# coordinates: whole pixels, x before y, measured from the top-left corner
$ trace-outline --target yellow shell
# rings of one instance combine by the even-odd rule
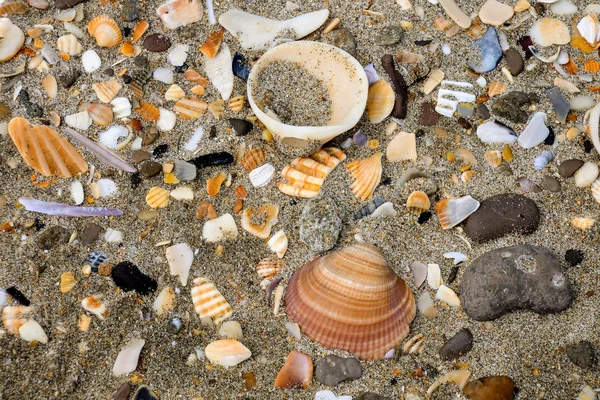
[[[152,208],[164,208],[168,206],[169,202],[169,191],[159,187],[152,187],[148,193],[146,197],[146,203]]]
[[[193,86],[190,90],[191,93],[196,95],[201,96],[205,93],[205,89],[204,87],[200,85]]]
[[[353,193],[358,199],[365,200],[371,197],[375,189],[379,184],[381,178],[382,168],[381,159],[384,153],[378,152],[368,158],[351,162],[345,166],[353,181],[351,188]]]
[[[134,110],[144,121],[149,122],[157,121],[160,115],[159,109],[155,106],[145,102],[140,102],[140,106]]]
[[[54,99],[56,97],[58,88],[57,82],[55,78],[51,75],[48,75],[42,79],[42,85],[47,94],[50,99]]]
[[[575,227],[582,230],[586,230],[590,228],[594,225],[595,221],[595,219],[586,217],[576,217],[571,220],[571,224]]]
[[[223,172],[221,172],[214,177],[208,179],[207,182],[207,194],[212,197],[216,196],[219,192],[222,184],[227,178],[227,173]]]
[[[165,96],[166,100],[178,101],[184,97],[185,97],[185,93],[181,87],[176,84],[174,84],[169,87],[165,93]]]
[[[593,59],[588,59],[584,64],[584,69],[587,73],[588,72],[595,74],[599,72],[597,71],[600,71],[600,61]]]
[[[521,12],[525,11],[530,8],[530,3],[526,0],[517,0],[514,7],[514,11],[517,12]]]
[[[66,293],[72,290],[76,283],[76,280],[72,272],[66,272],[61,275],[60,288],[61,293]]]
[[[406,205],[408,211],[415,215],[419,215],[426,211],[431,207],[431,203],[429,197],[425,192],[421,191],[415,191],[408,197]]]
[[[4,326],[9,333],[13,334],[17,334],[19,329],[28,319],[22,318],[31,311],[31,307],[22,306],[5,306],[2,311],[2,321]]]
[[[23,2],[12,2],[10,3],[5,3],[1,5],[0,6],[0,16],[3,16],[7,14],[25,14],[27,11],[27,4]]]
[[[242,110],[244,106],[245,100],[244,96],[243,95],[239,95],[229,99],[228,104],[228,108],[233,112],[238,112]]]
[[[266,204],[256,208],[246,208],[243,213],[241,219],[241,227],[249,233],[257,237],[264,239],[268,238],[270,235],[272,226],[278,222],[278,215],[279,209],[277,205],[271,204]]]
[[[78,107],[80,108],[78,109],[87,111],[90,116],[95,124],[101,126],[108,126],[113,120],[113,112],[110,106],[98,103],[84,103]]]
[[[78,41],[76,36],[72,34],[68,34],[60,37],[57,40],[57,47],[60,52],[69,54],[70,55],[75,55],[79,54],[82,50],[82,46]]]
[[[129,57],[133,56],[135,54],[135,50],[133,45],[131,41],[130,40],[126,40],[121,47],[121,53],[126,56]]]
[[[91,323],[91,317],[85,314],[81,314],[78,322],[78,326],[81,331],[86,332],[89,330],[89,327]]]
[[[208,108],[212,115],[217,119],[223,118],[222,117],[225,110],[224,104],[224,100],[220,99],[218,99],[208,105]]]
[[[176,103],[173,110],[183,118],[186,119],[198,119],[204,112],[207,109],[208,105],[205,101],[198,99],[187,98],[183,98]]]
[[[208,317],[212,318],[215,324],[219,324],[232,315],[232,308],[220,292],[216,288],[216,287],[204,278],[200,277],[193,280],[194,285],[191,290],[192,299],[195,310],[200,317],[201,318]]]
[[[468,171],[464,171],[461,175],[461,180],[465,183],[466,183],[472,179],[475,175],[476,174],[475,171],[471,170],[466,170]]]
[[[113,47],[118,45],[122,39],[122,34],[116,22],[112,18],[102,15],[94,18],[87,24],[88,33],[95,38],[97,45],[101,47]]]
[[[502,162],[502,156],[501,152],[497,150],[494,150],[489,152],[485,153],[484,158],[492,168],[497,168]]]
[[[134,43],[138,41],[146,31],[148,29],[149,25],[145,20],[141,20],[135,27],[133,31],[132,38],[132,40]]]
[[[284,265],[283,261],[279,259],[275,258],[267,258],[260,261],[256,268],[257,273],[261,278],[265,279],[274,277],[278,273],[283,269]]]
[[[214,58],[218,51],[221,44],[225,29],[221,27],[221,29],[210,34],[204,43],[199,47],[199,51],[205,55],[210,58]]]
[[[507,144],[503,147],[502,154],[502,155],[505,161],[510,162],[514,159],[513,154],[511,147]]]
[[[501,81],[495,81],[490,83],[490,85],[488,89],[488,95],[490,98],[503,93],[507,90],[508,86],[507,84]]]
[[[261,166],[266,162],[267,156],[265,151],[261,148],[256,148],[247,153],[241,161],[241,165],[245,168],[245,170],[249,172]]]
[[[381,79],[369,87],[367,102],[367,110],[370,123],[378,123],[384,120],[391,113],[395,103],[395,94],[391,86],[384,80]]]
[[[113,100],[119,91],[121,90],[122,86],[118,81],[114,80],[105,81],[93,84],[92,87],[100,101],[104,103],[108,103]]]

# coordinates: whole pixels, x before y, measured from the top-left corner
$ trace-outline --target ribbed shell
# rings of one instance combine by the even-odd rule
[[[245,100],[244,96],[240,95],[229,99],[228,104],[228,108],[233,112],[238,112],[242,110],[244,106]]]
[[[325,347],[349,351],[361,359],[381,359],[387,351],[398,345],[409,332],[409,325],[415,315],[415,302],[412,292],[403,280],[398,277],[388,265],[380,251],[375,246],[364,244],[357,244],[316,259],[306,264],[294,273],[290,281],[285,297],[286,311],[290,318],[299,324],[303,332]]]
[[[27,4],[23,2],[12,2],[10,3],[5,3],[1,5],[0,6],[0,16],[3,16],[7,14],[25,14],[27,11]]]
[[[353,181],[351,189],[354,195],[361,200],[365,200],[371,197],[375,189],[379,184],[381,177],[382,170],[381,159],[384,153],[378,152],[366,159],[354,161],[346,165],[346,167]]]
[[[263,279],[267,278],[271,278],[277,274],[284,266],[283,261],[279,259],[275,258],[267,258],[260,261],[256,268],[257,274]]]
[[[176,84],[172,84],[165,93],[165,98],[168,100],[177,101],[185,97],[185,93],[181,87]]]
[[[169,200],[169,191],[159,187],[152,187],[149,191],[146,197],[146,201],[148,205],[152,208],[164,208],[168,206]]]
[[[184,72],[184,78],[185,78],[191,82],[201,86],[205,88],[208,87],[209,83],[208,80],[201,75],[196,71],[190,68]]]
[[[5,306],[2,311],[2,321],[4,326],[9,333],[13,334],[17,334],[19,328],[28,320],[23,317],[31,311],[31,307],[19,306]]]
[[[94,124],[102,126],[108,126],[113,120],[113,112],[110,106],[98,103],[83,103],[78,109],[87,111],[91,118]]]
[[[79,54],[82,50],[82,46],[78,41],[76,36],[72,34],[68,34],[60,37],[57,40],[57,47],[60,52],[69,54],[70,55],[75,55]]]
[[[186,119],[198,119],[204,112],[207,109],[208,105],[205,101],[198,99],[183,98],[176,103],[173,110],[183,118]]]
[[[98,46],[103,47],[113,47],[118,45],[122,39],[122,34],[116,22],[110,17],[101,15],[91,20],[88,24],[88,33],[94,37]]]
[[[216,287],[205,279],[200,277],[193,280],[194,285],[191,290],[192,300],[196,311],[201,318],[206,317],[211,317],[217,325],[232,315],[232,308],[224,297],[216,288]]]
[[[105,103],[109,103],[115,97],[117,93],[121,90],[122,86],[118,81],[114,80],[105,81],[93,84],[92,86],[97,96],[101,102]]]
[[[249,172],[259,167],[265,163],[267,158],[266,152],[261,148],[257,148],[252,150],[245,155],[241,161],[241,165]]]
[[[368,92],[367,107],[368,116],[371,123],[378,123],[384,120],[391,113],[395,103],[395,94],[392,88],[385,80],[381,79],[375,83],[370,87]]]
[[[152,122],[158,120],[160,113],[159,109],[155,106],[151,104],[144,102],[140,102],[140,106],[134,110],[144,121],[148,122]]]

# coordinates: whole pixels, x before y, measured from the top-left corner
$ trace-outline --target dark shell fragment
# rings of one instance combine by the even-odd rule
[[[124,261],[115,266],[112,271],[112,278],[116,285],[123,290],[127,292],[133,290],[143,295],[148,294],[155,291],[157,287],[157,283],[155,280],[141,272],[137,266],[128,261]]]
[[[225,165],[233,163],[234,159],[233,155],[227,152],[217,152],[196,157],[187,161],[197,167],[195,168],[203,168],[211,166]]]

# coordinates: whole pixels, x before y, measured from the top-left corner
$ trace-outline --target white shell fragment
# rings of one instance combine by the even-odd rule
[[[386,154],[387,157],[390,162],[396,162],[409,160],[414,162],[417,158],[416,137],[414,133],[399,132],[389,143],[387,147]]]
[[[442,284],[439,288],[436,294],[436,298],[452,307],[459,307],[461,303],[459,298],[457,294],[453,290]]]
[[[434,318],[437,314],[437,310],[431,297],[428,291],[424,290],[422,294],[418,298],[416,302],[417,307],[421,313],[425,316],[429,318]]]
[[[446,258],[453,259],[454,265],[457,265],[467,260],[467,256],[462,253],[458,252],[447,252],[442,255]]]
[[[516,141],[517,137],[513,130],[507,127],[507,126],[494,121],[488,121],[478,126],[476,133],[478,137],[482,142],[487,143],[503,143],[510,144]]]
[[[409,268],[413,274],[415,286],[418,288],[424,283],[427,277],[428,268],[425,264],[415,261],[410,264]]]
[[[275,40],[283,33],[287,35],[292,35],[288,39],[297,40],[311,33],[321,26],[327,19],[329,15],[329,10],[325,9],[301,15],[297,17],[283,21],[279,21],[254,15],[238,9],[232,8],[219,17],[219,23],[230,33],[240,41],[241,47],[247,50],[265,50],[272,46]]]
[[[121,146],[118,142],[119,138],[123,137],[127,137],[129,133],[126,127],[122,126],[113,126],[99,135],[99,141],[102,145],[111,149],[115,149]]]
[[[581,188],[590,186],[596,179],[599,174],[599,168],[597,164],[592,162],[586,162],[574,173],[574,177],[576,186]]]
[[[119,353],[115,361],[112,372],[114,376],[119,376],[127,374],[132,372],[136,369],[141,351],[146,341],[142,339],[134,339],[125,346]]]
[[[170,196],[176,200],[193,200],[194,196],[193,190],[190,187],[186,186],[181,186],[177,188],[170,192]]]
[[[480,203],[469,195],[461,197],[441,200],[436,203],[435,209],[442,229],[450,229],[462,222],[479,208]]]
[[[232,67],[232,58],[230,50],[226,43],[222,42],[216,57],[210,58],[203,54],[204,69],[208,78],[219,92],[223,100],[227,101],[230,97],[233,90],[234,77]]]
[[[594,105],[595,99],[591,96],[577,96],[572,98],[569,102],[571,110],[581,111],[582,110],[586,110],[592,108]]]
[[[447,86],[455,86],[461,88],[473,88],[472,84],[465,82],[445,81],[447,80],[441,82],[441,88],[439,89],[437,103],[435,108],[436,112],[448,117],[452,117],[457,108],[458,104],[462,102],[472,102],[476,100],[476,96],[473,94],[455,90],[446,89]]]
[[[111,228],[108,228],[105,233],[104,238],[106,242],[111,243],[118,243],[122,242],[123,236],[122,232]]]
[[[121,119],[128,118],[131,114],[132,106],[128,98],[124,97],[117,97],[110,101],[110,102],[115,117]]]
[[[187,59],[188,53],[190,48],[189,45],[181,44],[177,44],[171,48],[168,54],[167,59],[171,65],[176,66],[182,66]]]
[[[78,38],[81,39],[85,39],[86,37],[86,33],[80,28],[74,24],[66,21],[63,23],[66,31],[73,34],[74,35]]]
[[[163,108],[159,108],[159,118],[157,122],[157,128],[164,132],[169,131],[173,129],[176,123],[176,114],[169,110]]]
[[[574,5],[571,1],[567,0],[561,0],[551,5],[550,8],[553,13],[557,15],[571,15],[576,13],[578,9],[576,5]]]
[[[267,243],[269,249],[277,254],[279,258],[283,258],[288,247],[288,240],[287,236],[283,230],[280,230],[271,237]]]
[[[238,234],[238,230],[234,219],[231,214],[227,213],[215,219],[206,221],[203,227],[202,238],[209,242],[218,242],[224,240],[237,238]]]
[[[43,329],[36,321],[32,320],[28,320],[21,326],[20,326],[18,331],[21,338],[28,342],[37,342],[45,344],[48,342],[48,338]]]
[[[85,310],[90,312],[98,317],[99,319],[104,320],[106,317],[106,305],[102,301],[102,295],[94,295],[86,297],[82,301],[82,306]]]
[[[94,72],[100,68],[101,64],[101,60],[97,53],[93,50],[89,50],[84,52],[81,59],[83,67],[86,73],[90,73]]]
[[[269,163],[267,163],[257,168],[256,168],[249,173],[249,178],[251,182],[254,187],[262,187],[268,184],[271,180],[275,172],[275,168]]]
[[[235,321],[227,321],[222,323],[220,327],[218,332],[220,336],[225,337],[230,339],[239,340],[243,338],[243,334],[241,326],[239,322]]]
[[[386,202],[382,204],[369,216],[372,218],[376,218],[382,216],[388,216],[393,217],[397,216],[397,211],[393,208],[393,203],[389,202]]]
[[[546,139],[549,134],[549,130],[546,126],[547,117],[545,113],[541,112],[536,112],[531,119],[527,126],[518,138],[518,142],[521,147],[526,148],[531,148],[536,146],[541,143]]]
[[[83,186],[80,181],[74,181],[71,185],[71,194],[74,201],[76,205],[79,205],[83,203],[85,197],[84,192]]]
[[[173,276],[179,276],[182,286],[186,286],[189,274],[189,271],[193,262],[194,256],[193,250],[191,248],[187,243],[181,243],[168,247],[166,250],[166,256],[170,269],[170,274]]]
[[[200,127],[196,128],[194,132],[190,138],[187,142],[184,147],[185,150],[190,151],[195,151],[198,147],[199,143],[202,138],[204,131],[203,133],[203,129],[200,125]]]
[[[176,302],[176,297],[174,289],[170,287],[165,287],[158,295],[153,303],[152,310],[159,316],[163,315],[175,308]]]
[[[75,129],[83,130],[87,130],[92,124],[92,119],[87,111],[84,111],[73,114],[64,116],[64,122],[69,126]]]
[[[153,73],[153,79],[167,84],[170,84],[174,83],[174,75],[172,70],[168,68],[157,68]]]
[[[110,179],[102,178],[104,179],[101,179],[96,182],[98,186],[99,192],[99,197],[107,197],[117,193],[117,187],[115,182]]]
[[[428,268],[427,279],[428,284],[432,289],[436,289],[437,290],[443,282],[442,280],[440,268],[438,264],[428,264],[427,267]]]

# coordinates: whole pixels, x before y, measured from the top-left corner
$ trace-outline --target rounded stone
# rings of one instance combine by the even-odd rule
[[[354,37],[347,29],[343,28],[338,28],[326,35],[326,41],[335,46],[340,48],[348,53],[354,57],[356,57],[356,50],[357,46],[356,41]]]
[[[157,175],[161,172],[163,166],[159,163],[154,161],[145,161],[141,168],[141,173],[145,178],[149,178],[153,177]]]
[[[52,226],[41,233],[37,240],[38,247],[43,250],[50,250],[58,245],[68,243],[70,236],[69,231],[65,228],[61,226]]]
[[[576,343],[570,344],[566,346],[566,352],[568,357],[570,361],[579,367],[585,369],[593,369],[596,363],[596,356],[594,347],[592,343],[588,341],[581,341]]]
[[[514,393],[515,387],[512,379],[506,376],[492,376],[490,377],[484,377],[470,382],[463,388],[463,392],[470,400],[510,400],[514,398]]]
[[[159,135],[159,134],[158,130],[154,127],[150,127],[150,128],[144,130],[144,132],[142,138],[142,145],[145,146],[149,145],[155,142]]]
[[[468,328],[463,328],[458,332],[451,338],[446,341],[439,351],[439,354],[442,360],[454,360],[467,353],[472,349],[473,343],[473,336]]]
[[[584,161],[577,159],[570,159],[561,163],[558,167],[558,171],[560,175],[564,178],[568,178],[573,176],[577,170],[583,166]]]
[[[582,250],[574,249],[570,249],[566,251],[565,256],[565,261],[571,266],[575,266],[581,264],[582,261],[583,263],[584,257],[584,253]]]
[[[541,187],[545,190],[552,192],[556,192],[560,191],[561,188],[560,181],[553,177],[548,175],[545,175],[542,180],[540,184]]]
[[[509,70],[513,76],[518,76],[524,69],[524,61],[520,53],[515,49],[511,47],[504,54],[505,59]]]
[[[374,40],[376,44],[383,46],[390,46],[399,43],[403,39],[404,35],[404,31],[402,27],[398,25],[389,25],[380,30],[376,35]]]
[[[348,379],[359,379],[362,375],[362,368],[360,362],[355,358],[344,358],[334,355],[329,355],[317,362],[315,372],[315,376],[316,380],[325,385],[330,386],[334,386]]]
[[[338,239],[342,225],[342,219],[339,215],[339,209],[336,203],[332,198],[319,196],[310,200],[303,209],[300,221],[300,240],[306,244],[314,252],[319,253],[330,249],[334,247]]]
[[[144,39],[143,44],[144,48],[149,51],[154,52],[163,52],[169,49],[171,45],[169,38],[159,33],[156,33],[149,35]]]

